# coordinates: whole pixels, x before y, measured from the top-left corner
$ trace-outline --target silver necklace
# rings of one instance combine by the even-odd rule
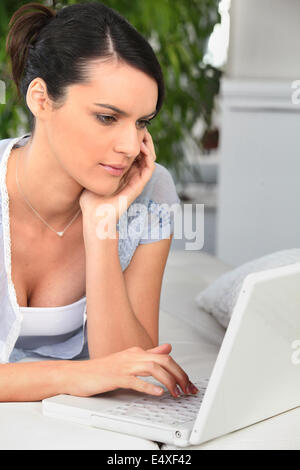
[[[63,231],[57,231],[52,228],[38,213],[31,205],[22,191],[19,184],[18,177],[18,161],[19,159],[17,157],[16,172],[16,181],[18,189],[25,201],[29,206],[45,225],[53,231],[60,237],[62,237],[67,229],[79,214],[81,212],[81,208],[80,208],[72,219],[68,224]]]

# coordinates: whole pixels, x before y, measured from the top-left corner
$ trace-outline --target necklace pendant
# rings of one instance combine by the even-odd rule
[[[57,235],[61,237],[63,236],[63,232],[57,232]]]

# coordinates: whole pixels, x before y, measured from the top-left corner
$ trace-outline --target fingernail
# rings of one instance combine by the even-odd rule
[[[190,382],[189,382],[186,389],[187,391],[187,393],[192,394],[197,393],[199,391],[197,387],[193,384]]]
[[[179,387],[176,385],[174,389],[174,392],[177,397],[179,397],[181,395]]]

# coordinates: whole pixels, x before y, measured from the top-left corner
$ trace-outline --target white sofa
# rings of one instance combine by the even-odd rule
[[[194,301],[195,295],[223,273],[232,268],[223,263],[215,257],[203,252],[171,250],[165,271],[161,297],[159,343],[168,342],[172,344],[172,356],[191,378],[203,375],[210,375],[226,330],[211,315],[199,310]],[[173,446],[163,444],[136,437],[98,429],[78,424],[43,416],[41,402],[32,403],[0,403],[0,449],[84,449],[127,450],[138,449],[160,450],[180,449]],[[300,449],[300,407],[243,429],[212,440],[197,446],[190,446],[185,449]]]

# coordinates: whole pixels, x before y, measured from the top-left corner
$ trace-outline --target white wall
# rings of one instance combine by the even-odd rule
[[[300,246],[300,157],[300,105],[292,104],[291,97],[293,91],[291,87],[292,81],[300,79],[300,0],[232,0],[230,12],[230,41],[225,74],[221,86],[220,106],[221,110],[219,186],[217,229],[217,256],[229,264],[237,266],[247,261],[275,251]]]
[[[231,0],[230,15],[230,38],[228,56],[228,61],[225,67],[226,75],[237,78],[257,78],[261,79],[270,78],[286,79],[284,78],[300,79],[300,0]]]
[[[269,82],[229,80],[223,80],[222,125],[222,135],[220,151],[217,234],[217,255],[222,261],[235,266],[269,253],[300,246],[300,157],[300,141],[299,137],[300,107],[292,104],[290,100],[290,82]]]

